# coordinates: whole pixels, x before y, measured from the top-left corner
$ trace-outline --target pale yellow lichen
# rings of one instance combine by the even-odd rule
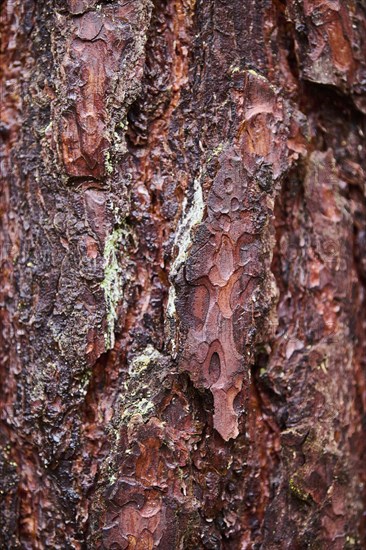
[[[107,331],[105,338],[106,349],[111,349],[114,345],[114,328],[117,317],[117,306],[123,296],[123,283],[121,275],[121,267],[118,260],[118,251],[126,231],[121,226],[112,232],[106,239],[104,250],[104,278],[100,286],[104,291],[107,313]]]

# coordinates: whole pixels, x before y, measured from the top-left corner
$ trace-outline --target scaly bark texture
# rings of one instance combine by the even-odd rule
[[[366,186],[366,10],[363,1],[297,0],[160,0],[66,1],[4,0],[1,4],[2,46],[2,114],[1,287],[0,547],[6,549],[265,549],[360,549],[365,546],[366,462]]]

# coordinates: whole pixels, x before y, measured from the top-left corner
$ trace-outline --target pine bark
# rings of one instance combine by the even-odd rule
[[[2,46],[1,270],[0,511],[0,548],[9,549],[287,549],[361,549],[365,547],[366,461],[366,150],[366,9],[363,0],[230,0],[52,0],[4,0],[1,4]]]

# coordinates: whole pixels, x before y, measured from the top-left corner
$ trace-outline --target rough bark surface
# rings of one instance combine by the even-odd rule
[[[69,1],[2,0],[1,5],[2,45],[1,123],[2,153],[1,248],[0,547],[6,549],[258,549],[365,548],[366,460],[366,152],[366,9],[363,1],[305,0],[159,0]]]

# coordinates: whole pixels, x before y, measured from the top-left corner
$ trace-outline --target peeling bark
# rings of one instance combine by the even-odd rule
[[[2,44],[2,158],[1,301],[0,548],[211,549],[364,548],[366,379],[365,298],[366,279],[365,120],[366,11],[362,1],[238,1],[147,0],[102,2],[79,0],[45,2],[6,0],[1,4]]]

